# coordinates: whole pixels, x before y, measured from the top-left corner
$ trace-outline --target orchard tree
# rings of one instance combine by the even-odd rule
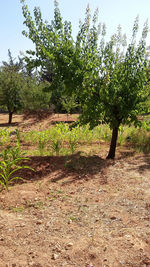
[[[126,36],[122,34],[120,25],[117,33],[111,37],[110,41],[106,42],[104,38],[106,33],[104,24],[100,25],[97,23],[98,15],[97,9],[92,19],[89,7],[87,7],[84,23],[80,22],[79,29],[77,36],[76,41],[73,40],[70,22],[63,22],[57,1],[54,1],[55,5],[54,14],[54,19],[51,24],[44,23],[41,16],[41,12],[39,8],[34,8],[34,21],[32,18],[28,9],[23,0],[23,14],[25,18],[25,23],[28,28],[28,32],[23,33],[34,42],[36,48],[36,52],[29,52],[34,55],[41,64],[46,59],[51,62],[53,74],[53,80],[51,85],[55,90],[58,85],[65,84],[66,91],[68,95],[75,94],[80,100],[82,108],[82,113],[80,117],[80,124],[89,123],[92,129],[102,121],[109,124],[112,131],[112,138],[109,152],[107,158],[114,159],[115,155],[117,141],[119,128],[121,124],[138,124],[138,115],[141,111],[143,107],[142,103],[147,97],[149,93],[147,83],[148,81],[146,73],[148,62],[148,55],[146,49],[146,38],[148,30],[147,22],[145,23],[140,41],[136,44],[136,37],[138,30],[138,18],[136,19],[133,27],[132,38],[131,42],[127,46]]]
[[[3,62],[3,64],[0,68],[0,105],[6,107],[7,109],[9,114],[9,118],[8,123],[11,124],[12,120],[13,113],[21,109],[21,103],[20,92],[23,85],[23,77],[20,71],[22,67],[22,62],[19,58],[19,61],[15,63],[11,55],[11,53],[8,49],[9,61],[10,62]]]
[[[96,11],[93,18],[93,24],[90,29],[90,10],[87,6],[85,23],[80,25],[80,29],[76,43],[73,39],[72,34],[72,24],[66,20],[64,23],[56,0],[54,2],[54,18],[49,25],[48,22],[43,22],[40,8],[36,7],[34,9],[34,19],[32,19],[30,12],[24,0],[22,0],[23,5],[22,9],[25,20],[24,23],[27,27],[29,32],[23,31],[24,35],[32,40],[35,45],[35,51],[27,51],[26,63],[30,66],[42,66],[40,68],[49,70],[50,67],[51,80],[49,89],[52,93],[52,97],[51,97],[53,104],[58,105],[61,103],[61,98],[65,88],[65,95],[68,94],[68,98],[80,92],[82,96],[82,85],[88,77],[89,80],[88,74],[92,69],[93,60],[97,60],[98,50],[97,43],[100,27],[96,27],[98,12]],[[93,75],[93,70],[89,77],[91,79]],[[92,43],[91,47],[88,46]]]
[[[57,1],[54,2],[55,6],[54,13],[54,19],[49,25],[47,22],[43,22],[41,13],[40,8],[34,7],[34,16],[35,20],[33,20],[27,6],[24,1],[21,1],[23,4],[22,8],[25,19],[24,23],[28,28],[28,33],[24,30],[23,34],[32,40],[35,45],[35,51],[27,51],[27,55],[26,60],[28,66],[41,66],[42,70],[45,68],[51,73],[51,82],[49,88],[49,90],[52,94],[51,98],[54,105],[59,107],[61,104],[61,93],[63,88],[64,79],[68,85],[71,83],[73,74],[73,69],[70,65],[70,70],[68,74],[68,68],[74,54],[74,44],[73,40],[72,35],[71,23],[66,21],[63,23]]]
[[[117,34],[113,35],[110,41],[106,43],[102,42],[99,51],[99,61],[96,67],[99,72],[94,84],[91,89],[88,80],[86,84],[85,97],[86,101],[83,102],[83,112],[81,118],[84,123],[86,122],[91,124],[91,126],[97,126],[100,116],[101,116],[102,121],[108,124],[112,130],[112,136],[109,153],[106,158],[111,159],[115,158],[116,145],[117,141],[119,128],[121,124],[127,124],[131,125],[131,123],[137,125],[141,122],[138,121],[138,114],[143,111],[143,104],[150,93],[146,71],[148,66],[148,54],[146,50],[146,38],[148,31],[147,22],[145,23],[140,41],[136,45],[136,37],[138,30],[138,16],[134,23],[131,43],[127,45],[126,42],[126,38],[121,32],[121,28],[119,25]]]

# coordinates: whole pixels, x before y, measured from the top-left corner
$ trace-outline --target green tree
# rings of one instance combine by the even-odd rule
[[[136,45],[136,37],[138,30],[138,17],[134,23],[131,43],[127,44],[125,35],[122,35],[121,28],[119,25],[117,34],[113,35],[107,43],[104,38],[106,33],[104,24],[100,25],[97,23],[98,15],[97,9],[92,19],[89,7],[87,8],[84,22],[79,24],[79,31],[75,43],[72,37],[71,23],[67,22],[63,22],[57,1],[55,1],[54,19],[50,25],[42,22],[40,9],[36,8],[34,9],[35,22],[32,18],[27,6],[23,3],[23,14],[25,18],[25,23],[28,28],[29,32],[24,34],[32,40],[36,46],[36,54],[41,63],[46,58],[52,62],[54,79],[52,85],[54,89],[58,85],[65,84],[68,95],[75,94],[80,100],[82,108],[82,112],[80,119],[80,123],[89,123],[92,128],[99,124],[100,120],[108,124],[112,130],[112,138],[109,152],[107,158],[115,158],[116,145],[118,136],[118,131],[121,124],[138,124],[138,114],[142,111],[143,107],[142,103],[149,94],[146,71],[148,63],[148,55],[146,51],[146,38],[148,30],[147,22],[145,23],[140,41]]]
[[[112,131],[112,138],[109,152],[107,158],[113,159],[115,156],[116,146],[118,135],[118,131],[121,124],[129,124],[133,123],[136,125],[139,123],[138,118],[138,114],[142,112],[144,106],[142,106],[150,92],[147,83],[148,81],[146,73],[148,62],[148,55],[146,51],[146,38],[148,30],[147,22],[145,23],[140,41],[136,45],[136,37],[138,30],[138,18],[136,18],[133,28],[131,43],[127,45],[125,36],[121,32],[121,28],[119,25],[117,34],[113,35],[110,41],[105,44],[102,39],[99,49],[98,62],[94,61],[96,68],[99,73],[96,77],[94,84],[88,81],[85,84],[86,88],[84,98],[86,99],[83,103],[83,112],[81,118],[83,123],[90,123],[92,127],[98,124],[100,117],[103,122],[108,123]],[[92,87],[88,85],[92,84]],[[94,82],[93,76],[92,78]]]
[[[42,109],[46,109],[47,111],[50,107],[51,103],[51,94],[49,93],[43,92],[48,86],[49,88],[49,83],[45,81],[45,82],[38,81],[37,77],[32,77],[32,78],[29,76],[24,79],[24,84],[21,91],[21,97],[22,109],[26,111],[36,111]]]
[[[22,63],[20,59],[19,62],[14,63],[14,61],[11,55],[10,51],[8,51],[9,58],[9,62],[3,62],[3,64],[0,69],[0,105],[6,107],[8,111],[9,115],[9,118],[8,123],[11,124],[12,120],[13,113],[21,109],[21,102],[20,93],[23,83],[23,77],[20,71],[22,67]]]
[[[55,6],[54,13],[54,18],[50,24],[43,22],[41,13],[40,8],[36,7],[34,9],[34,16],[35,20],[33,20],[27,6],[23,0],[23,4],[22,8],[25,19],[24,23],[28,28],[28,32],[24,31],[23,32],[24,35],[32,40],[35,45],[35,51],[27,51],[26,61],[29,67],[40,66],[42,70],[42,79],[50,78],[50,85],[47,91],[51,91],[51,101],[56,106],[55,110],[58,111],[62,108],[62,103],[61,99],[62,93],[64,86],[64,82],[66,87],[70,92],[69,88],[75,88],[75,79],[73,83],[74,72],[76,71],[77,60],[78,60],[76,53],[74,41],[72,35],[72,28],[71,23],[66,21],[63,23],[60,11],[58,7],[58,2],[54,1]],[[45,73],[45,69],[47,70],[46,77],[43,77]],[[51,75],[49,78],[47,74]]]
[[[72,112],[70,111],[75,110],[76,107],[80,105],[78,104],[75,96],[76,95],[68,96],[62,95],[62,100],[61,98],[63,108],[64,108],[67,113],[67,121],[68,119],[68,115]]]

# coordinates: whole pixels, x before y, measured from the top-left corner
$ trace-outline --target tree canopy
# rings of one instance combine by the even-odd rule
[[[139,25],[138,16],[135,20],[132,31],[132,40],[127,44],[126,36],[122,34],[121,27],[119,26],[116,34],[111,37],[109,41],[105,42],[105,37],[106,33],[105,24],[98,24],[98,11],[96,10],[93,17],[91,17],[89,5],[87,8],[84,22],[80,22],[79,29],[76,40],[73,39],[71,23],[63,20],[59,9],[58,2],[55,0],[54,18],[51,23],[43,22],[42,16],[40,8],[35,7],[34,12],[34,19],[33,19],[24,0],[22,7],[23,14],[25,19],[24,24],[28,27],[28,32],[23,31],[23,34],[32,40],[35,45],[35,51],[27,51],[28,55],[26,59],[29,64],[37,64],[43,66],[47,61],[51,66],[52,79],[50,88],[56,95],[59,87],[59,93],[65,86],[68,96],[73,94],[80,99],[80,103],[82,108],[82,113],[80,117],[80,123],[89,123],[92,128],[99,124],[100,120],[108,124],[112,130],[112,138],[109,152],[107,158],[115,158],[116,144],[118,135],[118,131],[121,124],[138,124],[138,114],[143,110],[143,103],[149,94],[148,77],[146,72],[148,65],[148,53],[146,49],[146,39],[148,31],[148,26],[147,21],[144,25],[141,38],[137,43],[136,39]]]

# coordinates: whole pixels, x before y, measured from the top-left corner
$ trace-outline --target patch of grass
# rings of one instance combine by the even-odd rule
[[[27,208],[29,208],[42,209],[46,206],[45,205],[43,201],[33,201],[35,202],[31,201],[26,201],[25,206]]]
[[[25,209],[25,207],[24,206],[20,206],[18,207],[11,207],[9,208],[11,211],[19,213],[20,211],[20,213],[24,211]]]
[[[70,215],[69,218],[70,221],[78,221],[78,218],[76,216],[72,215]]]
[[[60,195],[62,198],[63,194],[62,196],[63,192],[64,191],[58,190],[50,190],[49,194],[50,200],[54,200],[58,198],[60,198]]]

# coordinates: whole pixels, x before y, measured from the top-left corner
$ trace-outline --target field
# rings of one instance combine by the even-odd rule
[[[135,148],[132,144],[124,141],[132,138],[135,140],[134,130],[130,131],[130,135],[123,138],[121,132],[118,141],[116,160],[105,160],[109,147],[110,137],[109,130],[103,129],[103,133],[99,128],[92,133],[85,127],[83,135],[76,139],[76,131],[66,137],[67,126],[55,126],[55,122],[75,121],[77,116],[56,115],[44,117],[15,115],[12,126],[8,129],[13,133],[9,136],[5,135],[5,140],[1,145],[1,149],[6,149],[9,142],[14,148],[16,140],[15,129],[19,129],[19,148],[31,159],[25,164],[36,170],[24,169],[18,170],[18,175],[24,178],[24,181],[17,180],[9,185],[9,190],[0,190],[0,266],[25,267],[29,266],[38,267],[69,267],[73,266],[80,267],[143,267],[150,266],[150,156],[147,150],[148,140],[142,152],[139,144]],[[7,128],[7,115],[0,114],[0,130]],[[64,139],[58,140],[58,131],[64,131]],[[51,132],[43,132],[50,127],[58,130],[53,130],[53,137]],[[143,144],[149,137],[149,133],[142,140]],[[52,142],[47,144],[46,139],[51,137]]]

